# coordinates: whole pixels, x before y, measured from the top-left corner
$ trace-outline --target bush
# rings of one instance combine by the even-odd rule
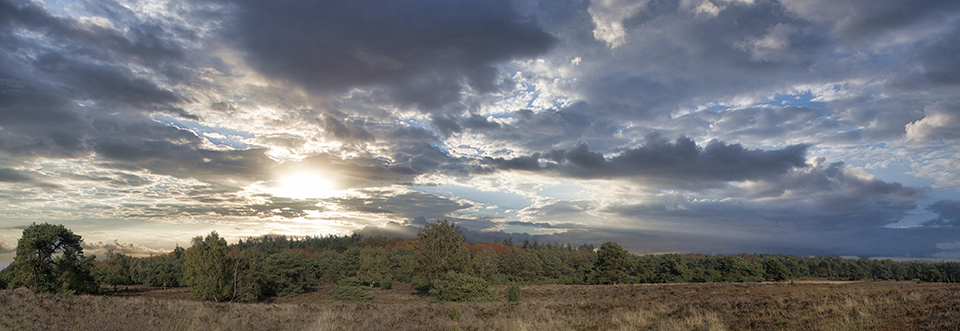
[[[519,286],[514,284],[508,287],[508,292],[507,296],[509,302],[519,302],[521,297],[521,291],[519,287]]]
[[[389,290],[391,289],[394,282],[394,280],[393,279],[388,277],[389,278],[383,279],[380,283],[380,287],[384,290]]]
[[[341,279],[335,287],[330,293],[336,300],[348,302],[358,302],[373,301],[375,296],[367,292],[365,288],[361,287],[361,283],[359,279],[355,277],[346,277],[348,278]]]
[[[269,291],[278,296],[296,296],[304,293],[309,286],[316,282],[316,265],[310,258],[303,254],[291,250],[287,250],[280,253],[271,254],[267,256],[264,262],[264,274],[269,285]]]
[[[478,277],[451,271],[445,277],[436,281],[433,288],[428,292],[440,301],[501,301],[503,298],[490,290],[486,281]]]

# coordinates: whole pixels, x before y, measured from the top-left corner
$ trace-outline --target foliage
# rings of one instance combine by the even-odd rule
[[[185,284],[189,286],[194,297],[217,301],[224,301],[231,297],[232,266],[229,260],[227,242],[214,231],[204,238],[199,236],[192,239],[192,246],[185,251]]]
[[[96,293],[100,291],[99,285],[92,274],[95,256],[84,257],[81,246],[82,237],[74,233],[62,225],[40,224],[34,223],[23,231],[22,236],[19,240],[14,261],[7,269],[11,269],[7,283],[7,288],[26,287],[42,292],[70,294],[91,293]]]
[[[499,268],[501,257],[495,250],[494,248],[489,247],[485,247],[474,253],[471,260],[471,264],[473,268],[474,274],[485,279],[489,279],[499,272]]]
[[[173,252],[163,255],[146,258],[136,259],[132,264],[132,275],[134,282],[147,286],[158,287],[177,287],[186,285],[184,278],[185,249],[177,245]]]
[[[383,279],[380,284],[381,289],[385,290],[389,290],[392,289],[394,282],[395,281],[391,278],[390,277]]]
[[[362,240],[362,236],[358,234],[354,234],[349,236],[335,236],[337,235],[325,236],[297,237],[281,235],[270,235],[249,238],[245,241],[241,240],[235,245],[242,249],[254,248],[267,254],[279,253],[285,250],[294,249],[299,249],[311,251],[319,251],[328,250],[341,253],[347,250],[350,246],[355,244]]]
[[[13,268],[8,265],[8,266],[3,269],[0,269],[0,290],[5,289],[6,289],[9,282],[12,277],[12,272]]]
[[[356,277],[360,268],[361,258],[360,256],[362,249],[356,246],[351,246],[336,260],[334,268],[338,271],[338,279],[350,277]]]
[[[458,273],[470,273],[470,257],[468,251],[465,246],[466,240],[454,224],[444,220],[429,224],[419,231],[417,239],[420,246],[415,262],[414,271],[414,287],[421,290],[428,289],[434,286],[435,281],[443,277],[450,271]]]
[[[370,293],[361,285],[361,281],[355,277],[346,277],[348,278],[341,279],[330,293],[331,296],[340,301],[351,302],[360,302],[373,301],[375,297]]]
[[[686,260],[681,256],[677,254],[664,255],[659,267],[659,274],[656,278],[656,282],[661,283],[677,283],[690,281],[693,274],[688,268]],[[701,278],[707,278],[702,274],[706,272],[701,272]]]
[[[111,285],[116,292],[118,285],[129,285],[133,284],[132,269],[132,261],[131,257],[111,251],[107,255],[106,259],[97,265],[96,272],[98,280],[103,284]]]
[[[536,279],[543,273],[540,259],[534,254],[519,248],[514,248],[507,251],[503,257],[503,264],[508,273],[514,280],[521,281],[528,281]]]
[[[358,278],[363,282],[372,286],[382,281],[385,277],[389,277],[390,269],[390,263],[387,250],[379,246],[368,246],[361,249],[359,257],[360,261],[357,273]]]
[[[629,275],[626,272],[636,267],[636,263],[621,246],[613,242],[607,242],[602,245],[597,253],[597,260],[591,278],[595,284],[606,284],[610,283],[615,284],[619,283]]]
[[[316,282],[316,266],[315,262],[303,253],[288,250],[280,253],[268,255],[265,259],[263,270],[269,289],[269,293],[278,296],[293,296],[301,294],[311,285]]]
[[[428,292],[439,301],[477,301],[481,302],[496,301],[501,301],[502,299],[499,295],[490,290],[486,281],[478,277],[460,273],[450,270],[445,277],[435,280],[434,285]]]
[[[270,285],[266,279],[266,274],[263,269],[265,265],[263,253],[255,249],[241,249],[237,247],[233,247],[228,254],[228,263],[230,264],[231,272],[228,276],[230,283],[229,287],[230,291],[229,299],[241,301],[254,301],[262,299],[266,293],[275,290]]]
[[[507,297],[509,302],[519,302],[521,297],[521,290],[519,286],[515,284],[508,286],[508,288]]]
[[[723,273],[723,281],[730,282],[758,282],[763,280],[763,267],[758,263],[753,261],[749,261],[739,256],[728,256],[722,259],[720,271]]]
[[[783,263],[775,259],[771,259],[766,261],[764,265],[765,273],[765,277],[767,280],[778,281],[784,281],[793,277],[790,271]]]

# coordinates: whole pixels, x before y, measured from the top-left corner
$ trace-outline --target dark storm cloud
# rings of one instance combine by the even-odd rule
[[[207,150],[201,147],[202,141],[192,132],[158,124],[152,121],[134,121],[128,118],[127,121],[104,121],[93,124],[100,136],[91,143],[93,151],[113,162],[118,162],[129,168],[149,170],[154,173],[168,175],[180,178],[194,178],[204,181],[218,180],[233,181],[240,185],[265,178],[265,169],[275,163],[264,154],[263,150],[253,149],[234,151],[217,151]]]
[[[938,217],[923,224],[927,226],[940,227],[960,227],[960,201],[956,200],[940,200],[925,209],[938,214]]]
[[[446,218],[448,214],[471,207],[473,205],[434,195],[417,192],[411,192],[399,194],[391,194],[387,192],[379,192],[370,190],[367,197],[357,198],[341,198],[336,200],[339,205],[346,210],[382,214],[389,214],[394,216],[398,222],[414,222],[418,217],[433,221]]]
[[[899,29],[907,28],[916,25],[939,21],[949,17],[953,12],[960,9],[960,4],[954,1],[944,0],[923,0],[919,1],[909,0],[884,1],[880,2],[863,0],[845,1],[816,0],[812,1],[802,0],[783,1],[784,5],[790,12],[803,18],[826,23],[833,25],[838,35],[847,38],[854,38],[868,36],[872,37]]]
[[[543,53],[554,44],[554,37],[543,31],[530,19],[516,14],[509,1],[456,1],[422,0],[346,2],[330,1],[226,1],[217,1],[226,4],[236,16],[226,32],[237,37],[247,53],[247,60],[260,71],[273,76],[284,78],[316,90],[341,92],[355,86],[385,87],[395,100],[428,110],[459,100],[462,77],[473,90],[484,92],[493,90],[499,77],[492,65],[508,60],[533,56]]]
[[[0,120],[4,128],[0,135],[0,150],[17,155],[71,158],[97,154],[105,164],[115,164],[126,169],[144,169],[181,178],[219,177],[237,173],[250,179],[262,164],[251,165],[265,159],[259,151],[231,152],[204,151],[200,146],[203,142],[193,133],[166,126],[147,118],[150,113],[163,112],[196,119],[178,107],[183,100],[176,92],[160,86],[170,78],[168,67],[181,65],[182,51],[171,33],[153,23],[140,21],[129,12],[125,13],[114,3],[103,3],[94,10],[112,16],[112,24],[121,24],[117,29],[52,15],[35,3],[0,1],[3,13],[0,20],[3,53],[0,57]]]
[[[134,15],[112,1],[103,1],[84,3],[90,11],[110,17],[111,24],[120,25],[113,28],[78,21],[73,19],[54,16],[43,8],[32,2],[3,0],[0,4],[0,24],[5,26],[4,31],[0,31],[6,42],[0,48],[16,52],[31,52],[38,51],[42,53],[59,51],[39,40],[34,40],[11,33],[19,27],[42,35],[67,50],[63,55],[68,54],[72,57],[117,63],[131,62],[150,67],[160,74],[176,73],[173,63],[183,59],[184,51],[175,39],[178,35],[153,22],[139,21]]]
[[[160,88],[152,82],[142,78],[136,78],[128,68],[112,65],[103,65],[71,59],[57,53],[48,53],[42,55],[33,63],[33,67],[48,75],[58,83],[65,85],[67,96],[79,100],[96,100],[100,102],[119,102],[149,110],[154,110],[153,105],[162,105],[179,102],[179,97],[171,91]]]
[[[709,129],[729,139],[744,139],[751,138],[765,140],[783,140],[784,136],[801,138],[805,140],[815,136],[826,128],[838,128],[836,124],[822,119],[822,112],[818,110],[804,107],[790,107],[768,106],[766,107],[754,107],[724,111],[723,112],[700,111],[675,119],[683,128],[693,131],[705,130]]]
[[[19,182],[27,182],[32,181],[32,178],[18,171],[12,169],[4,168],[0,168],[0,182],[10,182],[14,183]]]
[[[603,178],[636,177],[648,179],[658,179],[679,184],[706,181],[735,181],[754,180],[781,175],[792,169],[806,166],[804,158],[808,145],[794,145],[778,150],[767,151],[747,149],[738,144],[728,144],[713,140],[703,147],[698,146],[694,141],[686,137],[681,137],[671,143],[658,134],[650,134],[641,147],[624,149],[609,158],[602,153],[590,151],[585,143],[568,150],[511,159],[484,158],[484,162],[503,170],[552,170],[567,176],[582,178]],[[540,165],[541,160],[557,162]],[[689,185],[695,187],[703,184]]]
[[[515,122],[508,124],[500,124],[478,115],[473,115],[455,118],[451,119],[457,126],[470,132],[480,134],[487,140],[504,143],[518,147],[519,151],[540,151],[572,147],[577,141],[589,141],[594,148],[606,149],[612,149],[630,142],[625,139],[618,139],[614,136],[618,133],[617,122],[598,117],[590,106],[583,102],[577,102],[556,111],[543,111],[535,112],[529,109],[523,109],[512,111],[509,115]]]
[[[59,184],[50,183],[42,178],[45,177],[32,171],[19,171],[7,168],[0,168],[0,182],[19,184],[25,184],[29,186],[44,188],[50,188],[54,189],[61,188]]]
[[[348,122],[342,121],[332,116],[325,116],[323,125],[324,131],[331,133],[335,137],[343,141],[371,141],[376,138],[369,132],[363,128],[363,123],[352,123],[355,122],[361,122],[359,121],[350,121]]]
[[[915,201],[926,197],[923,190],[898,183],[884,181],[864,175],[840,162],[824,165],[822,159],[808,167],[795,169],[780,175],[767,177],[753,182],[743,188],[731,189],[722,195],[730,200],[698,200],[685,197],[662,197],[635,204],[611,205],[604,210],[624,217],[642,219],[648,218],[683,224],[693,224],[698,222],[748,225],[756,222],[776,224],[776,228],[783,228],[815,232],[876,228],[896,223],[917,207]]]
[[[950,26],[950,32],[933,40],[926,40],[918,43],[919,55],[919,59],[923,66],[923,75],[928,79],[936,84],[949,85],[956,85],[960,84],[960,44],[960,24],[954,24]]]

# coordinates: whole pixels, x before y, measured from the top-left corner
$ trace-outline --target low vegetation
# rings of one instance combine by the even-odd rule
[[[834,282],[797,280],[793,285],[786,283],[715,283],[584,285],[525,285],[521,302],[459,302],[437,303],[404,283],[397,283],[392,290],[370,289],[377,301],[357,303],[330,302],[329,285],[312,288],[302,296],[274,298],[262,303],[218,303],[191,298],[189,291],[152,289],[111,292],[102,296],[68,296],[40,293],[25,289],[0,291],[0,329],[23,330],[107,329],[114,330],[519,330],[956,330],[960,325],[960,284],[883,281]],[[503,296],[508,286],[492,286],[494,291]]]
[[[454,224],[442,221],[425,226],[415,240],[378,237],[342,236],[299,238],[275,237],[250,238],[231,245],[214,232],[166,255],[137,259],[110,251],[101,261],[83,254],[80,237],[61,225],[35,224],[24,230],[14,263],[0,272],[0,307],[0,329],[35,330],[79,329],[146,330],[261,330],[344,330],[367,329],[423,330],[451,329],[474,330],[540,330],[573,329],[596,330],[646,329],[661,330],[727,330],[790,329],[799,330],[874,329],[960,329],[960,284],[960,262],[933,263],[773,255],[632,255],[612,241],[595,247],[527,242],[467,243]],[[811,283],[801,279],[822,279]]]

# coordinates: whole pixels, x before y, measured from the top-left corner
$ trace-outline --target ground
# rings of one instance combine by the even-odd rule
[[[275,298],[259,303],[212,303],[192,299],[187,288],[162,289],[133,286],[117,292],[108,291],[106,295],[67,297],[34,293],[24,290],[0,291],[0,329],[49,330],[73,329],[164,330],[451,330],[793,330],[960,330],[960,284],[882,281],[844,282],[814,281],[795,281],[780,283],[714,283],[611,285],[531,285],[522,287],[522,300],[518,303],[436,303],[423,293],[412,290],[407,284],[396,284],[392,290],[371,289],[377,300],[371,303],[335,303],[328,294],[333,285],[322,285],[299,297]],[[505,295],[507,286],[494,286],[495,290]]]

